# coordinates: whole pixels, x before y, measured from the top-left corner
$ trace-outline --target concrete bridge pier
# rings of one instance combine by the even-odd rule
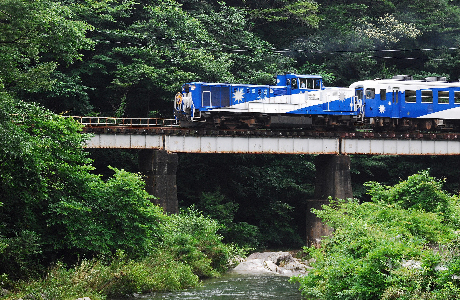
[[[178,163],[178,158],[177,153],[169,153],[166,151],[162,150],[142,149],[139,154],[139,170],[144,175],[144,179],[146,183],[146,191],[157,198],[154,202],[162,207],[166,213],[174,214],[179,212],[178,205],[176,178],[176,174]]]
[[[350,157],[345,155],[324,155],[318,155],[315,160],[316,172],[314,199],[308,200],[307,205],[307,216],[306,220],[307,236],[307,246],[315,245],[318,246],[323,236],[327,236],[332,232],[331,228],[321,222],[322,221],[311,212],[311,208],[321,209],[321,205],[329,204],[328,196],[334,199],[344,199],[353,197],[352,190],[350,168]]]

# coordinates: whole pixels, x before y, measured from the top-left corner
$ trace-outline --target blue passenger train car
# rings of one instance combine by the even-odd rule
[[[383,126],[397,128],[425,129],[438,128],[456,128],[460,119],[460,82],[447,82],[445,77],[430,77],[423,80],[413,80],[411,76],[403,75],[399,75],[389,79],[366,80],[353,83],[350,87],[355,90],[358,97],[364,104],[364,116],[369,123],[375,126]]]

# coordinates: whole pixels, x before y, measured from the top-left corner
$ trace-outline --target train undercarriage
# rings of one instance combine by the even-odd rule
[[[391,131],[402,132],[407,131],[411,132],[415,131],[426,132],[460,132],[460,120],[430,119],[396,118],[362,118],[358,116],[315,115],[258,114],[256,113],[234,113],[230,115],[222,112],[202,112],[200,116],[191,121],[187,118],[180,119],[180,123],[182,127],[193,127],[213,129],[249,129],[292,129],[304,131],[335,131],[352,130]]]

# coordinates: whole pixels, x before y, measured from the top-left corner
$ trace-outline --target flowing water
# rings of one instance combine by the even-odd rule
[[[139,296],[135,298],[146,300],[165,300],[178,299],[185,300],[198,299],[241,300],[277,299],[290,300],[301,300],[301,295],[298,289],[298,284],[293,284],[288,282],[289,277],[270,275],[245,275],[227,274],[220,278],[207,280],[203,282],[202,286],[197,288],[174,292],[160,293],[156,293]]]

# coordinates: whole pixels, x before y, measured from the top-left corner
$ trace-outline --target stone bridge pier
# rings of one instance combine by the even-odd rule
[[[139,171],[143,174],[146,185],[145,190],[151,195],[157,197],[152,201],[156,204],[160,205],[166,213],[174,214],[179,212],[177,194],[176,175],[178,163],[178,157],[177,153],[169,153],[166,151],[162,150],[142,149],[139,154]]]
[[[337,199],[341,199],[352,198],[352,192],[350,168],[350,157],[345,155],[331,155],[323,154],[317,156],[315,160],[316,172],[314,199],[308,200],[307,205],[306,227],[307,233],[307,246],[315,245],[317,246],[320,242],[322,237],[328,235],[332,232],[331,228],[321,222],[322,221],[311,212],[311,208],[320,209],[323,204],[329,204],[328,198]]]

